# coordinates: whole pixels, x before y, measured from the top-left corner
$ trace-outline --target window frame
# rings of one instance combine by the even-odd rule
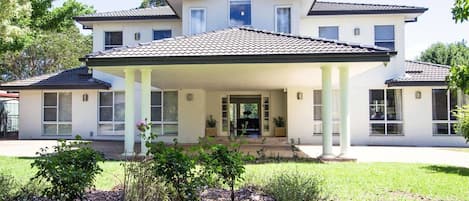
[[[193,7],[189,9],[189,31],[190,35],[193,35],[203,33],[207,31],[207,9],[203,7]],[[203,25],[204,30],[203,30],[199,33],[194,33],[192,29],[192,11],[195,10],[203,10],[203,14],[204,18],[203,23],[204,27]]]
[[[227,0],[228,12],[228,22],[229,26],[252,26],[253,23],[252,22],[253,17],[252,16],[252,0],[249,0],[250,4],[250,11],[249,11],[251,16],[250,23],[251,24],[239,25],[233,25],[231,22],[231,2],[234,1],[238,1],[236,0]]]
[[[318,26],[318,37],[320,38],[324,38],[330,40],[337,40],[337,42],[340,38],[340,26],[336,25],[337,26],[332,26],[326,25],[328,26]],[[320,32],[321,34],[321,28],[337,28],[337,39],[332,39],[324,37],[321,37]]]
[[[405,136],[404,117],[404,96],[403,89],[401,88],[386,88],[382,89],[372,88],[368,90],[368,107],[369,135],[372,136]],[[384,120],[372,120],[370,119],[371,113],[370,109],[371,105],[369,102],[370,96],[370,92],[373,90],[383,90],[384,92],[384,103],[379,105],[384,105]],[[400,111],[402,116],[401,120],[388,120],[388,108],[387,91],[389,90],[400,90],[401,92],[401,111]],[[400,124],[402,128],[402,129],[401,133],[397,134],[389,134],[388,131],[388,125],[391,124]],[[384,134],[373,134],[372,131],[372,124],[384,124]]]
[[[173,38],[171,37],[173,37],[173,33],[172,29],[153,29],[152,32],[152,39],[153,41],[158,40],[166,39],[166,38],[156,39],[155,38],[155,32],[162,31],[169,31],[170,35],[171,36],[167,38]]]
[[[333,123],[332,131],[333,136],[340,136],[340,121],[341,123],[340,114],[340,103],[337,102],[340,101],[340,89],[333,89],[332,96],[333,101],[331,102],[333,103],[332,108],[333,112],[332,117],[332,125]],[[322,113],[323,103],[319,104],[315,104],[314,100],[315,98],[315,94],[314,96],[315,91],[317,91],[321,92],[321,96],[322,95],[322,89],[313,89],[312,93],[313,101],[312,106],[313,104],[313,135],[316,136],[322,136],[324,132],[316,132],[315,129],[316,125],[322,129]],[[316,120],[314,116],[315,114],[315,107],[321,107],[321,117],[320,115],[321,120]],[[337,118],[334,118],[334,113],[337,112],[338,114]],[[334,106],[334,102],[338,103],[336,107]],[[322,102],[322,97],[321,100]]]
[[[382,46],[378,46],[377,43],[393,43],[393,48],[390,50],[396,50],[396,26],[392,24],[389,24],[385,25],[374,25],[373,34],[374,32],[374,45],[379,47],[383,47]],[[376,37],[377,31],[377,27],[386,27],[388,26],[392,26],[393,28],[393,40],[377,40]],[[386,48],[385,46],[384,48]]]
[[[103,43],[104,50],[109,50],[115,48],[119,48],[124,46],[124,32],[121,30],[115,30],[113,31],[104,31],[103,33],[104,35],[103,40],[104,38]],[[120,45],[106,45],[106,34],[108,33],[112,33],[115,32],[120,32],[122,35],[122,44]]]
[[[275,5],[274,8],[274,28],[275,32],[291,34],[292,32],[293,25],[292,20],[293,10],[293,6],[289,4],[287,5]],[[279,8],[289,8],[290,10],[290,32],[282,32],[278,30],[278,12],[277,12]]]
[[[153,119],[151,115],[150,117],[150,121],[152,124],[152,126],[157,125],[159,125],[161,130],[160,129],[160,134],[157,136],[178,136],[179,134],[179,91],[177,90],[152,90],[151,93],[152,93],[156,92],[161,94],[160,97],[160,105],[153,105],[151,102],[153,101],[150,101],[151,107],[151,109],[156,108],[160,108],[161,120],[159,121],[153,121]],[[166,92],[176,92],[178,98],[176,103],[178,108],[177,109],[177,121],[165,121],[164,118],[164,93]],[[164,130],[165,125],[176,125],[177,127],[177,134],[165,134],[165,128]],[[152,129],[152,133],[154,132]]]
[[[116,121],[115,118],[115,99],[116,93],[124,92],[124,98],[125,96],[125,91],[121,90],[116,90],[118,91],[98,91],[97,100],[97,117],[98,121],[97,128],[97,132],[98,136],[124,136],[125,134],[125,119],[122,121]],[[101,121],[100,117],[101,115],[101,108],[104,108],[108,108],[112,107],[112,121]],[[112,93],[112,105],[110,106],[101,106],[100,97],[101,99],[101,93]],[[101,131],[99,127],[102,124],[108,124],[112,125],[112,131]],[[115,127],[117,125],[122,125],[120,124],[124,125],[124,130],[116,130]],[[124,117],[125,115],[125,106],[124,108]],[[125,100],[124,103],[125,105]]]
[[[41,136],[53,137],[54,136],[72,136],[73,134],[73,92],[69,91],[43,91],[42,94],[42,100],[41,98],[42,107],[41,105],[42,110],[41,119],[42,121]],[[60,93],[70,93],[71,95],[71,103],[72,101],[71,110],[71,121],[60,121],[59,116],[60,100],[59,102],[60,97]],[[45,121],[44,116],[45,112],[44,114],[46,108],[55,108],[56,110],[56,120],[54,121]],[[47,93],[55,93],[56,95],[56,105],[54,106],[45,106],[45,94],[49,94]],[[71,127],[71,133],[67,134],[60,134],[59,131],[59,125],[70,125]],[[56,125],[56,131],[54,135],[46,134],[45,131],[44,125]]]
[[[433,88],[431,89],[432,97],[432,135],[435,136],[461,136],[461,133],[454,133],[454,135],[451,131],[454,125],[458,123],[458,119],[451,119],[453,110],[455,110],[451,108],[451,90],[448,90],[448,88]],[[446,90],[446,96],[447,120],[434,120],[433,117],[434,112],[433,107],[433,91],[436,90]],[[457,101],[457,102],[456,106],[459,107],[463,105],[467,102],[467,97],[464,95],[458,90],[457,90],[452,93],[457,93],[456,97]],[[447,134],[441,133],[434,133],[434,129],[433,129],[435,124],[446,124],[448,127],[448,132]]]

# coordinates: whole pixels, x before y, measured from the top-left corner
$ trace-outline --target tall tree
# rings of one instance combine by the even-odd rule
[[[162,6],[168,5],[167,4],[166,0],[143,0],[140,6],[140,8],[146,8]]]
[[[0,0],[0,54],[3,52],[12,50],[13,51],[22,49],[29,40],[28,32],[29,32],[28,26],[31,13],[31,4],[29,0]]]
[[[458,22],[462,22],[461,23],[468,20],[469,18],[469,0],[455,0],[454,6],[452,10],[454,20],[458,23]]]
[[[13,14],[17,11],[9,13],[1,8],[0,20],[3,22],[10,22],[10,27],[14,26],[17,31],[24,34],[16,40],[12,39],[7,40],[1,37],[0,42],[0,81],[8,81],[16,79],[22,79],[27,77],[69,68],[74,67],[80,64],[77,59],[87,53],[91,50],[91,41],[89,36],[83,36],[75,25],[72,17],[94,12],[92,7],[79,3],[75,0],[66,0],[62,6],[54,8],[52,6],[53,0],[1,0],[3,6],[4,1],[13,6],[24,5],[25,9],[22,9],[23,14]],[[23,41],[21,43],[14,41]],[[3,30],[0,34],[4,34]],[[11,44],[19,44],[14,46]]]

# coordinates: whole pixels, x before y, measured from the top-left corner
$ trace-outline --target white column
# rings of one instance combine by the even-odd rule
[[[331,66],[321,66],[322,74],[322,103],[323,107],[322,112],[322,119],[323,141],[323,153],[319,158],[328,159],[335,158],[332,151],[333,142],[332,139],[332,127],[333,129],[332,120],[332,85]]]
[[[151,82],[151,69],[141,69],[141,120],[145,120],[146,119],[149,123],[151,120],[151,91],[152,87]],[[144,140],[144,139],[148,139],[151,133],[151,130],[147,130],[144,134],[145,137],[142,136],[141,147],[141,155],[145,155],[147,153],[148,149]]]
[[[342,66],[338,68],[340,72],[339,74],[340,80],[340,140],[341,152],[339,157],[344,158],[348,158],[348,152],[350,145],[350,125],[349,102],[349,70],[348,66]]]
[[[135,80],[135,73],[134,69],[124,69],[125,77],[125,144],[123,156],[131,156],[135,154],[134,150],[135,138],[135,115],[134,117],[135,111],[135,86],[134,88]]]

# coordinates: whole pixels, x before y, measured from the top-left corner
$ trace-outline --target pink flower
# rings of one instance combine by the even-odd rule
[[[146,131],[148,126],[144,120],[139,120],[141,121],[137,122],[136,126],[139,131],[144,132]]]

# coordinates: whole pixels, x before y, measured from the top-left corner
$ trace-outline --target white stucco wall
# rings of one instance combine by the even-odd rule
[[[100,51],[104,50],[105,40],[104,42],[105,32],[110,31],[123,31],[123,46],[133,46],[142,43],[149,42],[153,40],[153,30],[172,30],[172,37],[180,36],[182,32],[181,20],[149,20],[145,21],[141,20],[142,21],[129,21],[97,22],[93,24],[93,52]],[[135,33],[141,33],[141,38],[137,41],[134,36]]]

